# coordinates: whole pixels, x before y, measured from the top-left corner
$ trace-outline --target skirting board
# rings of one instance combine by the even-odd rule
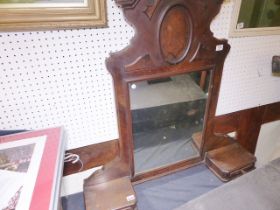
[[[76,163],[69,162],[65,163],[64,168],[63,175],[66,176],[76,173],[88,170],[96,167],[101,166],[112,160],[117,156],[118,152],[118,140],[110,140],[112,141],[108,141],[100,143],[74,149],[66,151],[66,153],[78,155],[80,159],[81,160],[74,162]]]

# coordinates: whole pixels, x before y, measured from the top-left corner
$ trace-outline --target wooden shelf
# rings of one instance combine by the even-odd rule
[[[254,166],[256,159],[254,155],[250,153],[245,149],[238,143],[237,142],[211,151],[207,153],[206,152],[205,162],[209,169],[223,181],[228,181],[236,177],[241,175],[250,170],[254,169]]]
[[[90,186],[87,186],[84,191],[86,210],[134,210],[136,207],[136,196],[129,177],[124,177],[120,178],[114,179],[113,180],[106,182]]]

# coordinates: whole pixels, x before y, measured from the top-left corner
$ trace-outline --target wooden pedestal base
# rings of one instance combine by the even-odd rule
[[[222,181],[228,181],[250,170],[254,169],[254,165],[256,160],[255,156],[244,149],[241,145],[237,143],[233,143],[233,144],[216,149],[206,153],[205,162],[206,164],[212,172],[216,174]]]
[[[84,190],[85,202],[86,210],[134,210],[136,207],[136,196],[131,183],[129,177],[122,177],[106,182],[90,186],[87,186]]]

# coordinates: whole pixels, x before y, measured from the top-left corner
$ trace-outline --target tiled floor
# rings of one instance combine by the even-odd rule
[[[221,185],[223,183],[217,179],[205,166],[201,164],[190,169],[175,173],[174,174],[140,184],[135,186],[135,190],[137,195],[138,203],[138,210],[171,210],[202,194],[207,192]],[[62,204],[64,210],[85,210],[83,194],[81,193],[76,194],[65,197],[62,198]]]

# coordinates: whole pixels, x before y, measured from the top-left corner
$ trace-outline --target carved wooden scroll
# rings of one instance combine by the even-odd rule
[[[219,40],[214,37],[210,29],[210,24],[213,19],[219,12],[222,2],[221,0],[114,0],[122,9],[127,22],[135,29],[135,34],[129,46],[120,52],[114,53],[106,60],[106,64],[109,71],[112,75],[115,89],[119,128],[119,146],[120,152],[119,157],[120,161],[126,164],[130,170],[130,175],[134,175],[133,147],[132,134],[132,122],[130,108],[128,84],[129,82],[167,77],[173,75],[205,70],[212,70],[211,84],[209,95],[210,101],[207,106],[205,127],[203,133],[203,146],[201,152],[201,158],[206,151],[214,148],[219,144],[213,138],[211,121],[214,117],[217,103],[223,65],[226,56],[230,47],[225,40]],[[166,171],[162,170],[155,173],[163,173]],[[172,168],[181,167],[182,166],[177,165]],[[173,170],[170,167],[166,170]]]

